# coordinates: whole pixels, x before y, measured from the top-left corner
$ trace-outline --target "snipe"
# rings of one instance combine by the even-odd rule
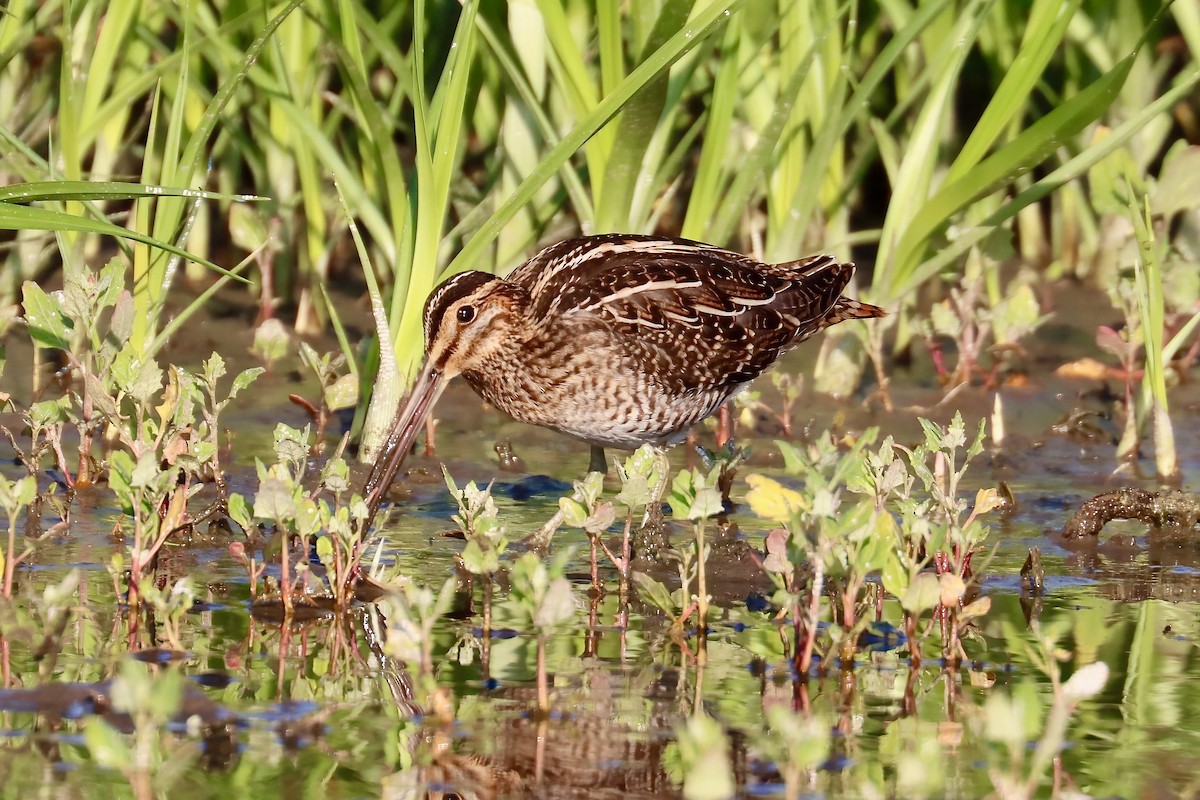
[[[698,242],[650,236],[610,234],[579,238],[549,246],[505,278],[473,271],[453,275],[434,290],[423,311],[427,360],[406,405],[400,410],[364,489],[372,515],[396,474],[428,412],[449,379],[461,374],[478,395],[517,420],[555,429],[597,447],[636,448],[642,444],[674,442],[772,364],[783,353],[821,329],[848,319],[884,316],[884,310],[840,296],[855,269],[824,254],[780,264],[763,264],[749,257]]]

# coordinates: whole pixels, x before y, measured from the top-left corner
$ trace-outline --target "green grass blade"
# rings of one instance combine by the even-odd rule
[[[669,74],[664,71],[641,89],[623,108],[618,121],[613,145],[609,155],[596,212],[596,232],[630,230],[630,213],[647,149],[657,128],[667,101]],[[693,0],[668,0],[663,5],[646,44],[644,55],[650,55],[686,25]]]
[[[417,145],[416,149],[418,205],[411,269],[406,283],[397,282],[392,298],[389,320],[395,331],[393,339],[399,368],[404,376],[413,376],[423,355],[420,330],[422,312],[427,294],[433,288],[438,271],[438,253],[445,225],[449,192],[459,164],[461,132],[477,30],[475,20],[478,5],[476,1],[464,4],[455,33],[456,45],[447,61],[438,87],[443,99],[438,105],[436,118],[430,118],[431,109],[425,106],[422,79],[423,24],[420,19],[424,3],[417,2],[418,17],[414,32],[414,45],[417,49],[413,78]]]
[[[306,0],[292,0],[281,11],[271,18],[246,52],[239,70],[221,85],[186,144],[180,162],[185,167],[178,172],[185,183],[195,176],[203,173],[207,156],[206,147],[221,116],[237,90],[245,81],[264,48],[283,21],[293,12],[303,5]]]
[[[910,277],[930,236],[954,214],[1044,161],[1067,139],[1101,116],[1118,94],[1133,63],[1136,53],[1127,57],[1083,90],[1035,122],[1012,141],[972,169],[963,177],[940,188],[920,209],[904,232],[897,247],[894,272],[886,269],[881,272],[889,280],[875,285],[884,289],[884,297],[890,299],[900,296],[911,283]]]
[[[727,191],[723,194],[709,230],[702,238],[720,244],[729,244],[739,220],[745,212],[756,192],[760,191],[766,175],[790,120],[794,105],[798,101],[802,87],[807,79],[816,54],[825,38],[821,37],[813,41],[804,57],[781,92],[770,117],[760,133],[754,147],[736,171]]]
[[[1092,167],[1125,145],[1149,122],[1158,115],[1168,113],[1173,106],[1194,91],[1200,83],[1200,70],[1178,81],[1175,86],[1112,131],[1058,168],[1023,191],[992,214],[978,226],[965,231],[910,273],[897,288],[896,297],[911,292],[948,266],[1021,210],[1046,198],[1065,184],[1082,176]]]
[[[962,177],[980,161],[1026,104],[1030,95],[1059,46],[1071,19],[1082,0],[1036,0],[1031,10],[1020,47],[1013,61],[960,152],[947,172],[944,183],[949,184]]]
[[[729,21],[717,53],[717,70],[712,90],[708,98],[708,110],[701,152],[681,231],[683,237],[700,239],[707,235],[716,212],[725,175],[725,165],[738,95],[738,49],[742,34],[742,17],[738,15]]]
[[[588,73],[587,60],[577,44],[564,8],[563,0],[536,0],[542,14],[548,40],[551,45],[551,61],[552,73],[564,92],[577,120],[584,120],[594,113],[599,102],[598,92]],[[584,152],[594,198],[599,198],[603,190],[604,165],[612,145],[613,136],[610,129],[594,133]],[[608,70],[613,63],[610,56]]]
[[[71,181],[41,181],[16,184],[0,187],[0,202],[17,203],[76,200],[81,201],[124,200],[128,199],[167,196],[211,200],[239,202],[263,200],[264,198],[252,195],[229,194],[200,190],[152,185],[143,183]]]
[[[631,72],[612,93],[601,100],[593,112],[575,126],[546,156],[538,166],[468,242],[447,268],[448,273],[470,268],[494,239],[502,226],[527,203],[537,190],[565,164],[569,158],[619,111],[634,95],[660,72],[695,47],[714,30],[724,17],[742,6],[746,0],[716,0],[695,16],[688,25]]]
[[[58,232],[66,231],[115,236],[149,245],[198,263],[208,268],[246,283],[245,279],[206,259],[188,252],[172,244],[121,227],[107,221],[88,219],[58,211],[9,203],[0,203],[0,230],[38,230]]]
[[[804,233],[811,219],[828,166],[839,143],[856,120],[862,117],[872,98],[889,75],[908,47],[951,4],[952,0],[928,0],[919,5],[903,26],[892,36],[874,59],[848,100],[842,104],[839,112],[828,115],[816,135],[806,163],[804,173],[794,195],[792,215],[795,224],[782,230],[770,248],[774,253],[789,254],[793,257],[798,253]]]
[[[557,134],[555,127],[543,107],[543,101],[534,89],[512,53],[481,14],[477,19],[477,23],[490,52],[495,58],[535,122],[544,140],[552,140]],[[575,169],[567,162],[558,173],[570,198],[573,209],[578,218],[583,221],[593,220],[595,215],[591,197]],[[508,102],[513,102],[511,97]]]

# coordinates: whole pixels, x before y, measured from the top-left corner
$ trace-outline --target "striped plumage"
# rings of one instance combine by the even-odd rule
[[[479,395],[517,420],[558,430],[595,446],[625,448],[675,440],[766,369],[784,352],[823,328],[848,319],[883,316],[883,310],[841,296],[855,269],[825,254],[773,265],[703,243],[662,237],[612,234],[579,238],[549,246],[503,279],[480,271],[455,274],[434,290],[425,307],[426,365],[407,407],[397,417],[392,433],[368,483],[368,499],[375,505],[391,480],[445,380],[460,374]]]

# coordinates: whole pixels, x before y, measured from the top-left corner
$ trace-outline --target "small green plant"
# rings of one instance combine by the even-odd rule
[[[1014,279],[1002,292],[997,284],[994,289],[985,285],[984,274],[970,274],[963,278],[959,286],[951,288],[948,298],[933,305],[927,318],[920,327],[940,379],[949,389],[970,381],[981,372],[988,389],[996,385],[1000,368],[1011,355],[1019,350],[1020,342],[1034,332],[1048,318],[1041,314],[1037,298],[1031,286],[1020,278]],[[957,361],[952,369],[947,366],[940,339],[951,339],[956,345]],[[983,358],[985,352],[992,352],[991,368],[984,369]],[[982,268],[990,278],[999,268],[993,264]]]
[[[480,490],[472,480],[461,491],[443,465],[443,473],[446,484],[459,509],[453,519],[467,541],[459,558],[463,568],[473,575],[481,576],[483,580],[483,640],[485,649],[490,646],[494,577],[500,568],[500,560],[509,545],[505,528],[498,519],[498,512],[491,494],[491,487]]]
[[[138,588],[138,593],[141,599],[147,606],[147,611],[152,613],[168,646],[177,651],[184,651],[182,631],[184,620],[195,604],[195,593],[192,586],[191,578],[185,576],[174,583],[167,593],[159,589],[153,575],[143,579]]]
[[[194,376],[195,383],[206,401],[199,404],[203,422],[200,433],[203,443],[193,445],[193,452],[196,458],[209,469],[217,485],[221,498],[226,498],[227,488],[220,460],[221,451],[219,417],[232,401],[265,371],[260,368],[247,368],[234,377],[226,395],[222,397],[218,389],[218,383],[227,373],[224,359],[215,352],[204,363],[202,370]]]
[[[289,399],[307,411],[315,428],[314,455],[320,455],[324,450],[324,433],[330,419],[336,411],[353,407],[357,404],[359,386],[357,374],[353,371],[340,374],[348,363],[345,355],[341,353],[327,353],[320,356],[310,345],[302,341],[299,346],[300,359],[319,383],[320,397],[318,404],[314,404],[295,394],[289,395]]]
[[[1025,800],[1037,796],[1051,764],[1057,759],[1064,744],[1071,719],[1080,704],[1101,692],[1108,680],[1109,670],[1104,662],[1094,662],[1078,668],[1066,682],[1062,680],[1059,662],[1071,657],[1057,643],[1066,631],[1066,625],[1033,626],[1033,641],[1006,623],[1006,638],[1026,652],[1032,664],[1051,681],[1050,707],[1043,720],[1041,713],[1044,705],[1037,687],[1030,679],[1021,680],[1010,692],[993,690],[971,721],[985,739],[996,747],[990,760],[988,772],[998,797],[1008,800]]]
[[[598,597],[603,590],[599,571],[598,553],[601,548],[623,577],[628,574],[624,555],[616,556],[602,538],[615,521],[616,513],[612,502],[600,499],[603,491],[604,473],[590,472],[584,480],[575,482],[573,496],[559,498],[559,508],[563,522],[570,527],[582,529],[588,537],[590,546],[590,564],[593,594]]]
[[[548,561],[531,552],[525,553],[513,563],[510,572],[510,599],[519,606],[533,626],[537,642],[536,671],[537,701],[539,712],[547,714],[550,708],[546,656],[547,639],[551,633],[574,617],[576,606],[573,590],[570,583],[564,576],[566,565],[572,553],[570,549],[565,549]]]
[[[339,451],[324,463],[315,486],[309,489],[303,485],[310,467],[308,456],[312,434],[310,425],[300,430],[281,424],[274,430],[276,462],[269,465],[257,461],[259,485],[252,507],[241,495],[231,495],[227,507],[230,518],[247,534],[247,543],[235,542],[230,546],[231,556],[244,566],[250,579],[252,597],[266,602],[266,597],[258,598],[257,585],[266,567],[253,554],[260,523],[269,524],[278,538],[268,545],[268,553],[277,548],[280,571],[279,599],[286,619],[292,617],[297,601],[312,604],[317,593],[307,558],[296,559],[295,539],[306,552],[311,544],[327,573],[328,596],[335,611],[348,612],[354,602],[367,542],[364,532],[367,507],[358,494],[350,494],[349,467]],[[321,496],[324,492],[333,495],[333,504]]]
[[[718,722],[704,712],[697,712],[676,727],[676,740],[664,755],[664,765],[668,775],[679,786],[686,800],[727,800],[736,796],[736,782],[731,759],[729,738]]]
[[[169,776],[172,771],[165,768],[171,754],[167,736],[168,726],[180,709],[183,698],[185,677],[178,669],[150,667],[131,658],[125,658],[121,663],[119,672],[112,680],[110,693],[113,711],[129,715],[134,726],[130,741],[100,716],[90,717],[83,728],[83,739],[90,755],[101,766],[121,772],[129,783],[135,797],[154,797],[156,789],[163,792],[169,787],[162,785],[154,787],[156,776]]]
[[[409,580],[381,601],[387,623],[385,653],[417,668],[418,680],[416,684],[425,697],[437,691],[433,663],[434,626],[452,607],[457,581],[449,577],[437,591]]]
[[[983,597],[962,605],[972,577],[972,559],[989,532],[980,518],[1001,505],[996,489],[979,490],[967,515],[968,501],[960,496],[959,486],[972,460],[983,451],[986,436],[985,421],[981,419],[975,435],[968,445],[966,425],[958,412],[945,429],[921,418],[925,442],[912,450],[895,445],[881,451],[872,468],[877,474],[897,449],[905,454],[910,472],[924,492],[920,497],[913,492],[914,481],[892,482],[889,491],[895,494],[902,521],[896,529],[901,545],[895,551],[899,561],[881,575],[885,588],[902,601],[914,659],[921,656],[915,621],[925,612],[934,608],[943,627],[942,648],[945,660],[955,665],[961,657],[960,638],[967,625],[990,610],[990,599]],[[872,481],[878,494],[882,485],[878,477]],[[923,571],[932,563],[934,574]]]
[[[340,452],[327,461],[322,468],[318,491],[331,492],[335,498],[332,506],[323,499],[315,499],[315,512],[319,521],[316,529],[324,534],[317,533],[316,548],[318,557],[327,570],[329,583],[334,597],[335,608],[345,611],[350,609],[355,598],[356,587],[362,575],[361,567],[368,541],[363,532],[368,511],[366,505],[357,494],[350,495],[348,501],[343,499],[350,492],[349,469]]]
[[[698,644],[697,654],[698,664],[702,666],[706,663],[709,616],[709,598],[707,586],[706,563],[710,550],[705,541],[705,530],[707,519],[721,512],[723,508],[719,486],[721,467],[717,466],[705,474],[696,469],[680,471],[673,480],[671,493],[668,498],[674,518],[691,521],[693,537],[691,560],[695,561],[697,586],[695,595]],[[687,573],[687,562],[681,559],[681,578]],[[684,580],[685,594],[688,585]]]
[[[866,592],[869,577],[877,574],[886,593],[899,602],[905,614],[913,660],[920,660],[922,636],[918,635],[916,620],[933,609],[943,628],[942,649],[947,660],[955,664],[961,655],[960,636],[991,607],[986,596],[964,604],[971,579],[970,560],[988,533],[978,518],[1000,504],[995,490],[980,490],[971,513],[964,518],[967,503],[958,497],[960,483],[972,458],[983,450],[983,424],[967,449],[964,423],[958,414],[946,429],[921,419],[927,441],[911,451],[885,439],[876,452],[869,449],[878,434],[874,428],[863,433],[844,453],[828,434],[803,448],[779,442],[787,471],[803,480],[803,490],[794,490],[765,475],[750,475],[746,500],[755,514],[783,525],[766,536],[763,567],[776,586],[774,601],[780,616],[790,615],[793,629],[792,656],[797,674],[807,675],[816,651],[823,595],[830,591],[837,597],[832,624],[824,629],[828,649],[841,655],[843,670],[853,663],[860,635],[866,630],[878,605]],[[851,504],[844,496],[845,489],[865,497]]]
[[[3,508],[8,520],[8,532],[6,548],[3,558],[3,582],[2,593],[5,598],[12,598],[15,572],[20,563],[32,553],[32,548],[24,547],[18,554],[17,547],[17,518],[31,507],[37,496],[37,482],[33,476],[25,476],[13,482],[0,474],[0,504]]]

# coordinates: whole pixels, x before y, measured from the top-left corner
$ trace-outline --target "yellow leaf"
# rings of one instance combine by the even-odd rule
[[[163,402],[154,408],[158,415],[165,424],[173,414],[179,401],[180,393],[178,367],[171,366],[168,372],[168,382],[163,394]]]
[[[783,523],[789,521],[795,512],[808,510],[810,505],[807,499],[798,492],[787,488],[775,480],[759,474],[748,475],[746,481],[752,487],[746,496],[746,501],[755,514],[766,519]]]
[[[975,515],[982,515],[1002,506],[1003,501],[997,489],[993,488],[979,489],[976,497],[974,511]]]

